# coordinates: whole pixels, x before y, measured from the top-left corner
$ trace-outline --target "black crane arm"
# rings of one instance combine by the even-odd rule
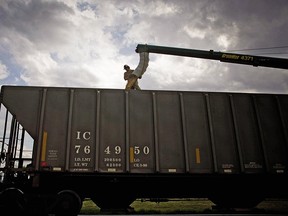
[[[218,60],[222,62],[250,65],[257,66],[276,68],[283,69],[288,69],[288,59],[282,58],[269,57],[261,56],[249,55],[233,53],[220,52],[216,52],[212,50],[208,51],[192,49],[179,48],[171,47],[159,46],[143,44],[138,44],[135,51],[138,53],[144,52],[162,54],[181,56],[199,58],[214,60]]]

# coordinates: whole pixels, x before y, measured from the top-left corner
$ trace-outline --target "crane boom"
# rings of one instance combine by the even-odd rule
[[[135,51],[138,53],[142,53],[142,52],[162,54],[181,56],[198,58],[214,60],[218,60],[222,62],[250,65],[257,66],[276,68],[283,69],[288,69],[288,59],[263,56],[259,56],[242,54],[234,53],[220,52],[211,50],[209,51],[193,49],[180,48],[160,46],[151,45],[143,44],[138,44]]]

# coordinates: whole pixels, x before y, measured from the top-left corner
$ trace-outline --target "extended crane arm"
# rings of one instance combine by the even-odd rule
[[[257,66],[276,68],[284,69],[288,69],[288,59],[261,56],[249,55],[233,53],[220,52],[216,52],[212,50],[208,51],[192,49],[179,48],[159,46],[143,44],[138,44],[136,50],[137,53],[147,52],[148,53],[154,53],[181,56],[199,58],[214,60],[218,60],[222,62],[250,65]]]

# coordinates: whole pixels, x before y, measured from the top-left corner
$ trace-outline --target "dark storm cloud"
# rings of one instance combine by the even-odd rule
[[[34,43],[41,43],[49,41],[53,43],[57,42],[59,44],[65,41],[66,32],[62,30],[67,28],[67,20],[64,16],[73,15],[73,10],[63,3],[55,1],[50,1],[46,2],[35,0],[30,1],[7,1],[0,7],[1,13],[1,29],[8,29],[14,32],[14,34],[19,34]]]
[[[239,40],[235,47],[242,49],[246,48],[269,47],[287,44],[288,26],[288,22],[287,15],[288,13],[286,0],[260,0],[246,1],[248,0],[240,1],[227,1],[217,1],[216,7],[214,7],[214,13],[217,14],[218,19],[214,23],[216,29],[221,29],[225,28],[225,25],[230,26],[235,23],[239,29]]]
[[[177,5],[174,1],[167,1],[178,6],[179,10],[179,16],[175,16],[172,18],[176,21],[170,23],[172,29],[176,25],[181,26],[186,25],[190,25],[192,29],[199,29],[205,32],[205,38],[202,42],[212,46],[217,41],[217,37],[222,34],[227,34],[229,38],[233,39],[231,48],[237,48],[241,49],[263,47],[269,47],[287,44],[288,26],[288,20],[287,16],[288,12],[288,4],[286,0],[243,0],[239,1],[221,0],[212,0],[194,1],[187,0],[183,1],[177,1]],[[191,39],[190,37],[190,44],[193,45]],[[166,17],[162,19],[168,19]]]

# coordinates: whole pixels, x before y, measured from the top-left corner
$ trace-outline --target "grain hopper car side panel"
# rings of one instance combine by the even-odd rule
[[[213,159],[210,130],[209,129],[209,123],[207,106],[206,99],[207,95],[200,93],[183,93],[183,102],[184,106],[186,131],[189,163],[189,173],[210,173],[214,172]]]
[[[234,106],[236,126],[237,136],[241,150],[241,154],[243,167],[245,173],[263,173],[265,170],[265,164],[263,156],[263,151],[260,138],[259,137],[259,132],[255,110],[253,103],[253,99],[251,95],[241,94],[236,94],[232,96]]]
[[[3,87],[3,103],[39,144],[37,163],[47,170],[53,171],[88,172],[93,173],[94,171],[118,173],[130,172],[135,173],[188,173],[238,173],[242,172],[253,173],[260,173],[266,170],[273,173],[286,172],[287,164],[287,97],[282,95],[255,94],[215,93],[156,91],[126,92],[122,90],[108,90],[32,87],[13,87]]]
[[[51,167],[57,171],[64,171],[65,167],[68,132],[69,103],[70,93],[68,89],[50,89],[47,91],[44,112],[43,130],[41,131],[42,135],[40,165],[44,167],[48,166]]]
[[[96,103],[97,99],[97,95],[94,90],[85,89],[79,90],[76,89],[73,93],[73,104],[72,109],[73,109],[71,129],[71,143],[69,157],[69,171],[74,172],[93,172],[95,168],[96,152],[96,130],[97,130],[95,122],[97,122],[96,115],[97,117],[97,108]]]
[[[157,135],[158,139],[157,141],[159,148],[159,154],[160,172],[166,173],[173,172],[177,173],[178,172],[182,173],[185,172],[185,161],[183,140],[182,125],[180,106],[179,95],[172,92],[157,92],[156,95],[156,116],[155,122],[157,129]]]
[[[213,130],[211,131],[213,134],[215,146],[215,151],[217,159],[218,171],[221,173],[240,173],[239,161],[239,157],[235,135],[235,130],[233,122],[234,121],[231,108],[230,100],[228,94],[221,94],[211,93],[209,96],[209,101],[211,113],[211,122]]]
[[[256,108],[258,115],[259,121],[258,119],[264,154],[266,162],[266,171],[274,173],[281,172],[286,172],[288,163],[287,162],[287,149],[285,145],[286,142],[279,107],[277,103],[277,98],[274,96],[262,95],[258,95],[260,96],[255,97]]]
[[[126,148],[125,131],[125,96],[124,91],[117,91],[109,90],[107,91],[100,92],[100,112],[99,139],[100,143],[99,154],[99,171],[104,172],[125,172],[126,168],[126,160],[125,155]]]
[[[152,126],[154,121],[153,118],[154,113],[153,110],[153,98],[151,92],[143,91],[139,92],[135,92],[131,91],[129,95],[129,111],[128,109],[129,117],[128,125],[129,131],[129,148],[130,160],[129,158],[130,165],[130,169],[131,173],[154,173],[156,169],[155,144],[154,127],[150,127]]]

